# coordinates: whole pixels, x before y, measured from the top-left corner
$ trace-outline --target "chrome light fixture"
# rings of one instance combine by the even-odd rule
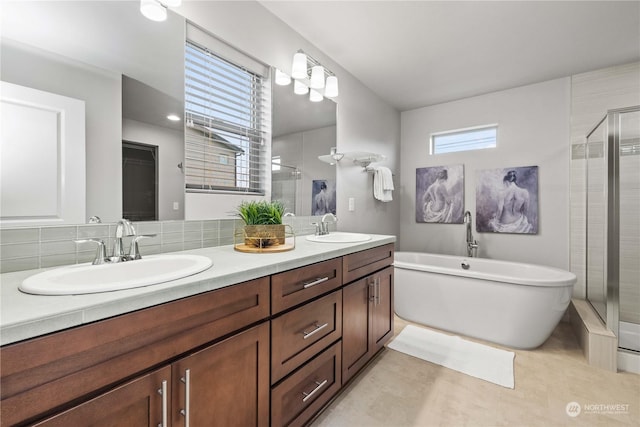
[[[297,94],[306,94],[311,87],[310,98],[312,102],[321,102],[325,97],[330,98],[334,98],[338,96],[338,79],[336,75],[325,67],[318,61],[301,50],[297,51],[293,58],[291,76],[294,80],[294,92]],[[276,84],[289,84],[287,83],[279,83],[279,75],[280,71],[276,69]]]

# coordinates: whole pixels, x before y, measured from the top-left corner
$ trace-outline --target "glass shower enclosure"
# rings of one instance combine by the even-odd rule
[[[585,275],[587,299],[601,318],[617,337],[619,348],[639,352],[640,348],[640,106],[610,110],[588,135],[585,149],[586,167],[586,268]]]

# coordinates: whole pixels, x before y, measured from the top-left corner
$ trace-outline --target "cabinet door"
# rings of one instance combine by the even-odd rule
[[[393,275],[394,271],[393,267],[389,267],[373,275],[374,287],[374,297],[372,311],[372,335],[374,352],[380,349],[392,338],[394,331],[394,315],[393,292]]]
[[[393,336],[394,323],[393,300],[393,267],[388,267],[383,270],[359,280],[343,288],[343,366],[342,375],[344,384],[366,364]]]
[[[170,391],[171,368],[168,366],[127,383],[76,407],[36,424],[36,426],[49,427],[64,427],[85,425],[95,427],[167,426],[168,408]]]
[[[368,277],[357,281],[343,288],[343,337],[342,380],[344,384],[358,371],[364,366],[369,359],[371,348],[370,332],[371,326],[369,310],[371,306],[369,299],[373,294],[373,281]]]
[[[204,349],[173,364],[174,397],[172,409],[173,426],[209,427],[218,426],[268,426],[269,419],[269,323],[264,323]]]

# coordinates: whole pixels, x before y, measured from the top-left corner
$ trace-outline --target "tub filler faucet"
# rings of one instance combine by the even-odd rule
[[[470,211],[466,211],[464,214],[464,222],[466,225],[466,235],[467,257],[473,257],[477,256],[477,250],[479,246],[477,241],[473,239],[472,228],[472,217]]]

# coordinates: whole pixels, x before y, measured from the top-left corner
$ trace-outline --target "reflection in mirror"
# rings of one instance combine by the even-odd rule
[[[184,178],[181,167],[184,158],[183,101],[132,78],[122,75],[122,130],[123,146],[122,169],[123,181],[122,190],[123,198],[122,217],[133,221],[168,220],[179,220],[184,218]],[[169,120],[167,115],[173,115],[177,120]],[[136,151],[131,151],[132,146],[138,147]]]
[[[331,211],[335,214],[335,194],[336,174],[335,167],[319,160],[318,156],[328,154],[332,147],[336,147],[336,105],[334,101],[325,98],[322,102],[311,102],[308,95],[295,95],[292,85],[282,86],[273,84],[272,171],[272,199],[282,201],[287,211],[299,216],[318,215]]]
[[[182,124],[184,89],[184,18],[170,11],[166,22],[157,23],[144,18],[139,11],[139,1],[39,2],[3,2],[0,43],[3,57],[0,73],[4,81],[85,101],[86,111],[86,216],[100,216],[104,222],[113,222],[123,216],[122,140],[156,146],[158,159],[158,219],[183,219],[183,175],[177,165],[182,162],[184,148]],[[181,116],[177,127],[166,119],[168,112],[162,112],[162,122],[154,121],[150,115],[164,105],[164,99],[175,103],[170,112],[176,112]]]

